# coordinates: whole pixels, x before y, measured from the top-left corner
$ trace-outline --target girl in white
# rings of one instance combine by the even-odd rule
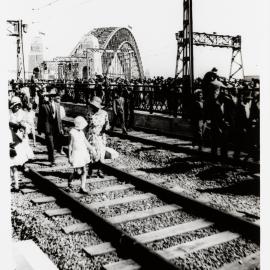
[[[29,144],[28,136],[29,124],[25,120],[25,113],[22,109],[21,101],[19,97],[14,96],[11,100],[10,105],[10,113],[9,124],[20,140],[20,142],[15,147],[16,155],[10,159],[11,175],[13,177],[15,184],[15,191],[19,190],[19,181],[18,168],[21,167],[25,171],[29,169],[25,167],[25,163],[30,159],[34,159],[34,155],[32,150]]]
[[[89,194],[86,188],[86,174],[87,176],[86,165],[91,162],[91,157],[94,149],[89,143],[86,138],[83,130],[87,125],[86,120],[81,116],[77,116],[74,120],[75,127],[70,130],[69,156],[69,161],[72,166],[74,170],[68,181],[68,187],[71,188],[71,182],[76,176],[80,176],[81,180],[81,185],[80,192],[85,194]]]

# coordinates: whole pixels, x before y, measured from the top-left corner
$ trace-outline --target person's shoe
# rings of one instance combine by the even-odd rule
[[[98,171],[97,174],[100,178],[104,178],[104,174],[100,171]]]
[[[68,188],[71,189],[72,187],[72,181],[68,181]]]
[[[79,193],[87,195],[89,195],[89,193],[86,189],[80,188]]]

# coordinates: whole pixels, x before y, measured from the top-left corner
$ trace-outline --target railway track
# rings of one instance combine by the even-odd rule
[[[31,168],[28,175],[36,188],[21,191],[27,193],[39,190],[47,195],[31,200],[35,204],[44,204],[56,201],[62,207],[55,209],[48,209],[43,213],[50,217],[68,215],[73,215],[82,221],[68,226],[63,226],[62,230],[69,235],[89,230],[93,227],[105,242],[97,245],[87,246],[82,246],[83,251],[92,256],[102,256],[117,251],[123,259],[117,262],[108,263],[103,265],[103,269],[141,269],[178,269],[184,267],[183,259],[193,254],[208,251],[212,252],[220,246],[232,243],[240,239],[244,242],[252,241],[255,245],[259,245],[260,226],[238,217],[213,208],[203,203],[184,196],[173,189],[166,189],[161,186],[161,181],[150,182],[136,175],[127,173],[108,165],[104,164],[103,169],[106,174],[105,178],[93,178],[87,180],[90,186],[102,183],[108,183],[105,187],[91,189],[90,195],[84,195],[74,192],[69,193],[64,190],[67,185],[67,178],[56,182],[53,177],[56,173],[53,169],[39,172]],[[230,263],[223,265],[221,269],[250,269],[251,266],[258,267],[259,263],[259,253],[258,248],[253,252],[240,258],[234,255],[229,259]],[[147,226],[151,223],[150,227],[160,219],[162,222],[164,214],[173,218],[168,225],[134,235],[124,226],[133,222],[138,222]],[[171,246],[157,250],[148,246],[154,243],[183,235],[187,237],[186,241],[177,242]],[[101,194],[108,194],[119,193],[129,191],[126,196],[114,197],[100,201],[92,202],[92,197]],[[151,207],[139,207],[139,211],[125,211],[126,205],[134,203],[141,205],[150,200],[157,202],[151,203]],[[120,214],[115,212],[111,215],[101,214],[100,209],[113,209],[119,207],[124,210]],[[73,181],[74,188],[79,185],[79,181]],[[199,234],[206,229],[207,233]],[[193,238],[194,234],[199,236]]]

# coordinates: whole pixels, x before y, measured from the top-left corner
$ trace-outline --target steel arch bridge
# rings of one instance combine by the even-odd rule
[[[103,75],[110,77],[120,77],[128,79],[137,78],[143,79],[144,75],[142,62],[138,46],[134,37],[132,33],[128,28],[120,27],[105,27],[101,28],[96,28],[88,32],[85,37],[93,35],[97,39],[99,44],[99,48],[87,48],[87,50],[97,51],[101,52],[102,70]],[[80,48],[80,41],[73,51],[71,55],[75,56],[76,52],[76,48]]]

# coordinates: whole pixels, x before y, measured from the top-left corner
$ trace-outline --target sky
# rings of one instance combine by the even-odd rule
[[[131,26],[141,54],[144,71],[148,71],[151,76],[174,76],[176,61],[176,52],[177,48],[175,33],[182,29],[183,11],[183,0],[59,0],[10,0],[6,19],[22,19],[24,23],[28,24],[28,32],[24,37],[25,61],[27,65],[30,45],[32,39],[39,31],[45,33],[43,39],[45,48],[45,60],[58,56],[68,56],[81,37],[90,30],[96,27],[116,26],[123,27]],[[259,5],[254,5],[254,0],[193,0],[193,18],[194,22],[193,31],[202,32],[235,35],[242,35],[242,52],[245,75],[259,75],[259,67],[258,31],[259,25]],[[232,50],[203,47],[194,47],[194,60],[195,76],[201,76],[213,67],[217,67],[220,75],[228,77]],[[9,37],[9,46],[8,52],[10,56],[9,70],[14,70],[16,66],[16,45],[14,37]]]

